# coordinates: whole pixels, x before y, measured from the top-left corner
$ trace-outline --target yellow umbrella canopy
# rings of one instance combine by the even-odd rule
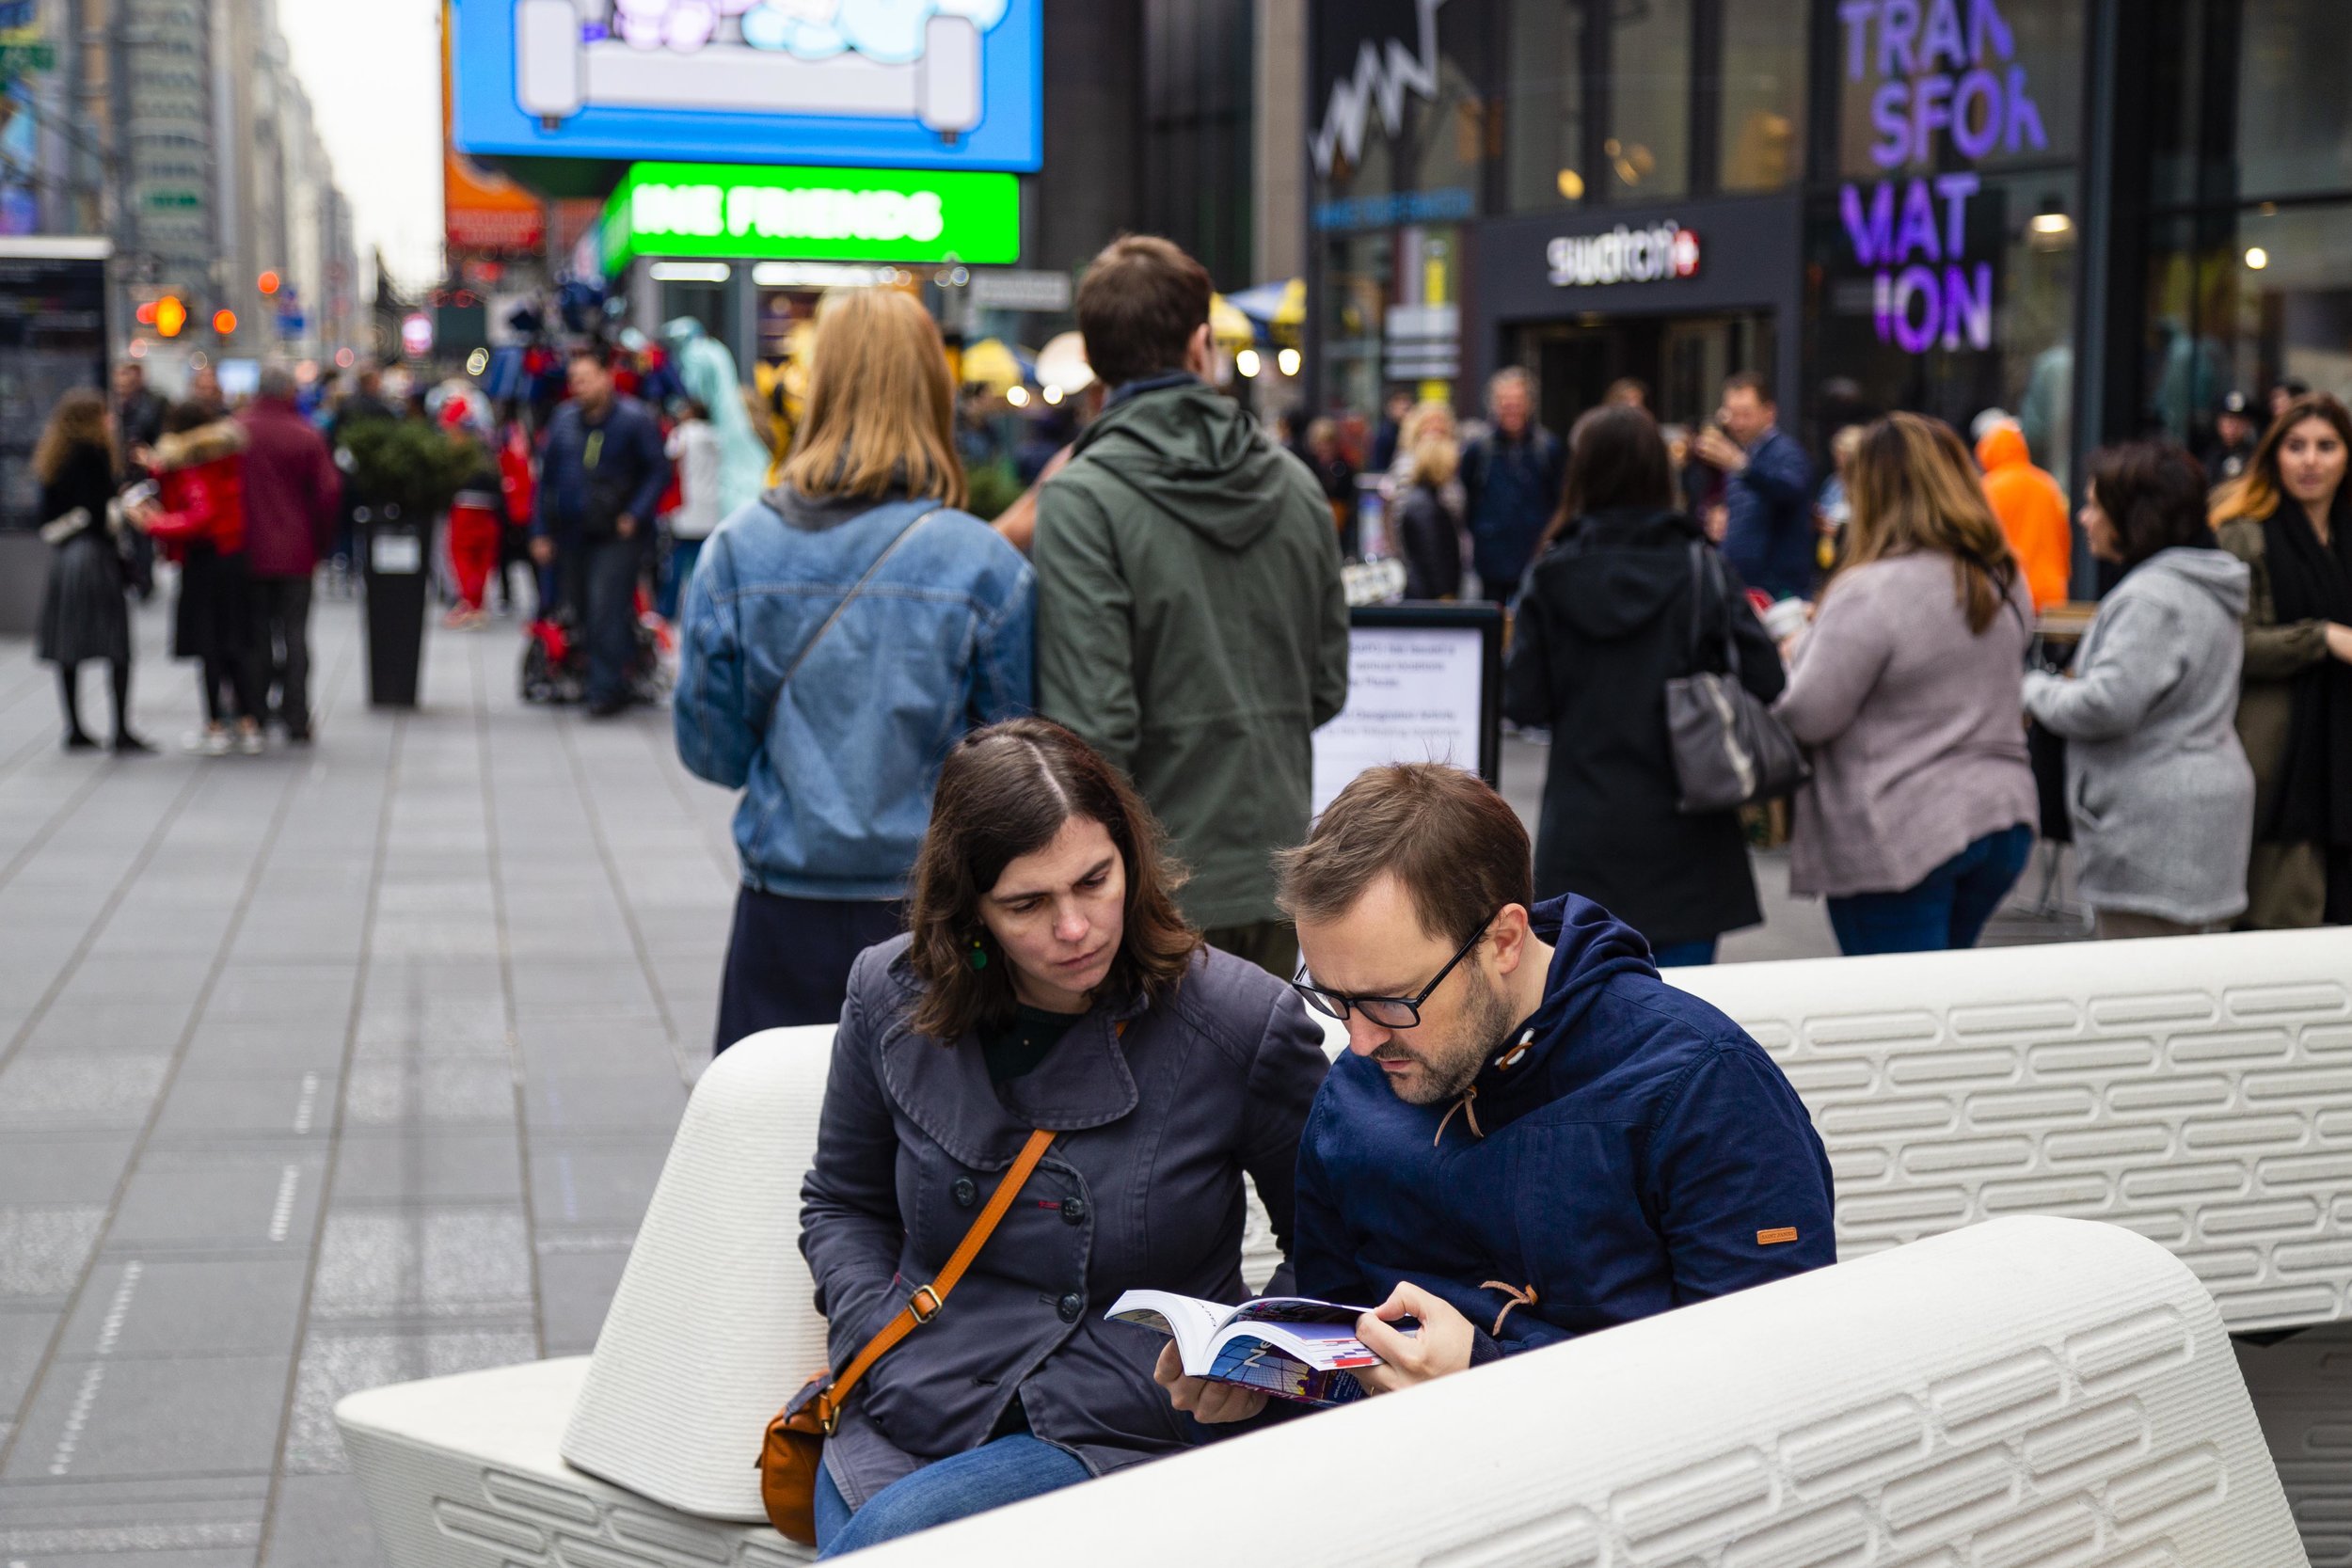
[[[1210,306],[1210,322],[1213,337],[1219,345],[1235,350],[1251,345],[1256,337],[1255,327],[1248,317],[1221,293],[1213,293]]]
[[[991,394],[998,396],[1025,380],[1020,366],[1010,349],[1000,340],[990,338],[972,344],[963,351],[961,372],[963,385],[983,387]]]

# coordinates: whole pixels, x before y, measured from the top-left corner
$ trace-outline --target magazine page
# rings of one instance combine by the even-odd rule
[[[1130,1290],[1120,1296],[1106,1315],[1110,1320],[1134,1323],[1171,1336],[1177,1340],[1186,1371],[1195,1376],[1206,1375],[1215,1336],[1226,1322],[1229,1309],[1222,1305],[1165,1291]]]
[[[1380,1358],[1357,1338],[1352,1318],[1346,1323],[1234,1323],[1216,1333],[1211,1348],[1220,1354],[1230,1343],[1243,1340],[1263,1344],[1320,1370],[1340,1370],[1379,1364]]]

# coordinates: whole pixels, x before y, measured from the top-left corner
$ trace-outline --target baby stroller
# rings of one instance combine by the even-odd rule
[[[562,705],[582,702],[586,691],[587,656],[584,639],[568,606],[559,606],[551,612],[533,619],[525,629],[526,644],[520,672],[519,691],[525,703]],[[642,584],[634,594],[634,646],[623,676],[630,701],[658,706],[671,691],[673,676],[665,656],[672,644],[668,628],[654,612]]]

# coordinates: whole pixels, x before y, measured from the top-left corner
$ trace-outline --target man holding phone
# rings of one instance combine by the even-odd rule
[[[1777,429],[1775,403],[1761,375],[1742,371],[1726,379],[1717,425],[1702,429],[1692,443],[1693,455],[1724,473],[1724,526],[1718,535],[1724,558],[1749,585],[1765,590],[1773,599],[1811,597],[1816,572],[1816,538],[1812,514],[1813,484],[1811,464],[1798,441]]]

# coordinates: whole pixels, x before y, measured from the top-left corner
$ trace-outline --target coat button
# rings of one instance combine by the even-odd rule
[[[960,1178],[953,1184],[951,1190],[955,1202],[961,1208],[971,1208],[977,1200],[977,1185],[970,1178]]]
[[[1087,1205],[1082,1197],[1073,1196],[1064,1200],[1060,1211],[1061,1218],[1066,1225],[1074,1227],[1084,1224],[1088,1216]]]
[[[1081,1316],[1085,1305],[1083,1296],[1075,1291],[1062,1295],[1057,1304],[1057,1313],[1064,1323],[1074,1323]]]

